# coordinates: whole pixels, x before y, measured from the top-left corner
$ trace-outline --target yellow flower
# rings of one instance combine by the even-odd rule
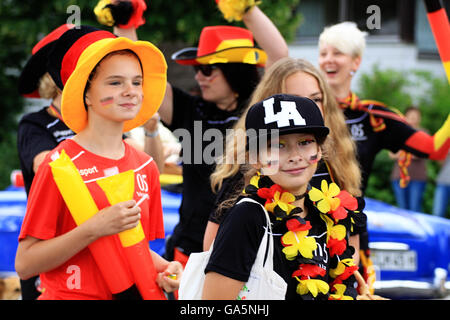
[[[336,293],[335,294],[331,294],[329,298],[331,300],[352,300],[354,299],[350,296],[346,296],[344,295],[346,288],[347,287],[343,284],[336,284],[332,287],[336,290]]]
[[[313,256],[313,251],[317,249],[317,244],[315,239],[311,237],[306,237],[309,231],[305,230],[306,231],[299,231],[295,232],[289,231],[285,234],[283,236],[281,240],[283,245],[288,245],[282,250],[288,260],[294,260],[298,253],[299,252],[305,258],[311,259]]]
[[[330,237],[339,240],[341,240],[345,238],[346,234],[346,230],[345,226],[341,225],[335,225],[332,219],[327,216],[328,215],[322,215],[321,213],[320,217],[326,222],[327,228],[327,243]]]
[[[270,212],[274,212],[275,207],[278,205],[280,209],[282,209],[287,215],[296,207],[290,204],[291,203],[295,201],[295,197],[292,193],[286,192],[280,193],[279,191],[275,191],[273,197],[273,201],[270,203],[265,204],[265,206],[266,210]]]
[[[325,281],[317,279],[313,279],[301,280],[297,279],[299,283],[297,287],[296,292],[301,295],[307,294],[309,291],[315,298],[319,292],[319,290],[322,294],[326,294],[329,290],[329,285]]]
[[[253,185],[258,188],[259,187],[258,182],[259,184],[260,175],[255,175],[251,178],[250,183],[252,185]]]
[[[326,180],[322,180],[321,185],[321,190],[314,187],[310,190],[308,194],[311,200],[317,202],[316,205],[320,212],[327,213],[331,210],[335,210],[339,207],[340,203],[340,199],[336,197],[340,192],[340,188],[334,183],[328,184]]]
[[[335,278],[340,275],[343,274],[347,267],[354,267],[355,265],[355,264],[352,258],[348,258],[340,261],[335,269],[331,269],[329,274],[330,274],[331,277]],[[350,270],[354,269],[352,268],[353,269],[348,269]]]

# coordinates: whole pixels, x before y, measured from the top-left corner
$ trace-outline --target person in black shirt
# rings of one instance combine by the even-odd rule
[[[53,31],[46,36],[37,43],[32,50],[32,55],[22,71],[19,80],[19,92],[22,96],[30,98],[42,98],[51,100],[51,104],[43,108],[36,112],[25,114],[21,119],[18,126],[17,139],[17,145],[20,164],[24,182],[25,191],[28,196],[36,171],[48,153],[53,149],[62,141],[73,136],[74,132],[66,126],[62,120],[60,108],[61,102],[61,91],[56,85],[47,71],[47,59],[54,43],[62,34],[74,27],[74,25],[64,24]],[[41,294],[38,290],[40,284],[38,275],[27,280],[21,280],[22,300],[34,300]]]
[[[352,259],[354,248],[348,244],[348,238],[354,217],[362,214],[353,212],[357,207],[357,200],[347,192],[339,189],[336,184],[322,181],[320,190],[315,188],[308,191],[307,187],[322,156],[322,147],[329,131],[316,104],[310,99],[293,95],[277,94],[257,103],[250,108],[245,119],[245,127],[247,131],[247,145],[262,138],[261,129],[278,130],[279,140],[270,135],[268,148],[270,156],[265,156],[260,148],[256,164],[250,164],[261,173],[252,177],[249,185],[245,188],[243,197],[250,197],[260,204],[244,202],[233,206],[219,227],[210,258],[205,270],[206,275],[203,291],[203,299],[243,299],[246,295],[241,290],[248,280],[266,225],[264,212],[261,205],[268,211],[271,219],[274,244],[273,266],[276,273],[282,277],[287,284],[285,299],[296,300],[353,299],[357,296],[356,290],[353,286],[354,278],[353,273],[357,268]],[[248,133],[250,129],[256,129],[256,137]],[[273,150],[278,150],[278,159],[272,156]],[[343,197],[340,202],[335,199],[338,194]],[[335,207],[338,201],[342,207]]]
[[[254,6],[243,15],[243,21],[249,30],[243,28],[227,26],[219,26],[205,27],[201,34],[198,48],[183,49],[172,56],[175,61],[181,64],[194,66],[196,73],[195,78],[201,90],[201,97],[193,96],[168,84],[165,98],[159,110],[162,122],[171,130],[182,139],[183,167],[183,195],[180,211],[180,220],[166,246],[166,258],[171,259],[173,254],[175,259],[185,264],[190,253],[202,251],[203,237],[209,215],[214,205],[214,195],[211,189],[209,178],[215,167],[214,161],[208,161],[202,156],[210,142],[202,135],[209,129],[218,130],[224,138],[226,129],[231,127],[239,118],[259,80],[258,66],[268,66],[281,57],[286,56],[288,51],[285,41],[272,22],[258,7]],[[253,44],[253,35],[260,46],[263,50],[255,48]],[[186,143],[185,136],[189,136],[190,145]],[[212,156],[219,157],[220,153]]]
[[[357,146],[358,159],[362,169],[362,191],[365,191],[376,155],[384,148],[394,153],[401,150],[411,153],[418,157],[439,160],[444,159],[450,147],[450,114],[439,131],[435,135],[431,136],[410,126],[403,117],[390,109],[383,103],[373,100],[360,100],[351,90],[351,83],[353,76],[360,66],[365,46],[365,33],[360,31],[354,22],[344,22],[324,29],[319,38],[319,67],[324,73],[345,116],[348,127]]]

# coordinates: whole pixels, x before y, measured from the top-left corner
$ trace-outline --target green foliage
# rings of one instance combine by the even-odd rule
[[[442,125],[450,111],[450,92],[447,78],[436,77],[427,71],[413,70],[406,72],[402,72],[390,69],[382,70],[375,66],[372,72],[361,76],[358,96],[368,99],[379,100],[392,107],[398,108],[402,113],[409,105],[415,105],[420,108],[422,115],[421,126],[431,134],[434,134]],[[389,158],[387,150],[383,150],[376,157],[366,192],[367,196],[392,204],[396,204],[390,181],[390,175],[394,161]],[[427,183],[423,199],[423,212],[432,213],[434,190],[436,185],[435,180],[441,165],[435,161],[427,161]]]
[[[177,1],[175,6],[173,2],[165,0],[152,0],[147,2],[148,8],[145,14],[146,20],[146,24],[139,29],[139,37],[157,43],[172,41],[180,41],[196,45],[202,28],[209,25],[230,25],[243,26],[243,22],[237,22],[229,23],[223,18],[221,13],[218,9],[214,0],[210,0],[202,1],[201,6],[198,0],[191,0]],[[291,42],[294,38],[295,32],[300,22],[300,16],[295,12],[301,0],[263,0],[260,7],[271,19],[286,39]]]
[[[0,189],[5,188],[9,183],[9,175],[12,170],[20,167],[17,156],[16,143],[17,117],[24,111],[24,99],[20,97],[17,90],[19,74],[26,60],[30,56],[32,48],[40,38],[64,23],[77,23],[72,19],[74,11],[67,10],[70,5],[77,5],[80,9],[80,23],[84,25],[90,25],[102,28],[107,28],[98,23],[94,14],[93,9],[97,2],[93,0],[30,0],[24,1],[2,0],[0,4],[0,41],[2,48],[0,52],[0,95],[2,99],[2,117],[0,117],[0,145],[2,152],[0,156]],[[139,38],[156,43],[182,41],[193,45],[197,44],[199,35],[203,27],[208,25],[229,24],[222,16],[214,0],[207,0],[200,2],[196,0],[173,1],[161,0],[147,0],[148,9],[145,13],[146,23],[138,30]],[[300,18],[296,13],[296,8],[301,0],[264,0],[261,6],[262,10],[271,17],[282,33],[289,40],[293,39]],[[243,25],[239,22],[234,25]]]

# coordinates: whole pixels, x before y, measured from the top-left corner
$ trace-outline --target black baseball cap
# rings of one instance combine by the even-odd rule
[[[329,128],[324,125],[324,121],[319,107],[309,98],[292,95],[282,94],[275,94],[251,106],[246,116],[245,124],[247,135],[247,142],[250,143],[253,139],[257,139],[264,135],[271,136],[271,130],[278,130],[278,136],[294,133],[313,133],[319,144],[323,142],[329,133]]]

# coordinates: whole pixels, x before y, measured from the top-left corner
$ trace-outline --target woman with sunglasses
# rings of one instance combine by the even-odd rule
[[[257,67],[269,66],[280,58],[288,55],[288,48],[284,39],[272,22],[256,5],[243,11],[242,20],[248,29],[229,26],[217,26],[205,27],[201,33],[198,48],[189,48],[181,50],[171,57],[178,63],[193,66],[196,72],[195,78],[201,90],[201,96],[194,96],[172,86],[168,82],[164,100],[159,110],[162,122],[172,131],[179,129],[187,131],[193,140],[195,130],[200,130],[200,140],[207,129],[219,129],[225,138],[225,130],[238,120],[260,78]],[[201,142],[201,152],[210,142],[198,141],[191,141],[192,150],[183,149],[183,155],[191,153],[192,159],[183,158],[183,198],[180,210],[180,221],[166,245],[166,258],[177,260],[185,264],[190,253],[202,251],[203,237],[209,215],[213,208],[215,196],[210,186],[210,176],[214,169],[214,164],[206,163],[203,158],[199,161],[194,161],[195,145]],[[132,36],[136,36],[129,30],[116,29],[114,33],[119,34],[123,31]],[[263,50],[254,47],[253,36],[260,46]]]

